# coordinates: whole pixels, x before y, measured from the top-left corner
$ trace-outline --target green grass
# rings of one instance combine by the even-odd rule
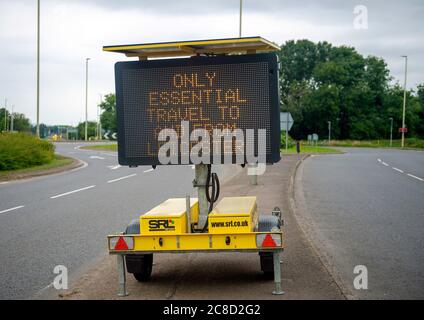
[[[370,140],[366,141],[354,140],[332,140],[329,144],[325,142],[319,145],[326,146],[349,147],[359,147],[380,148],[390,148],[390,140]],[[424,140],[415,138],[409,138],[405,140],[405,148],[416,149],[424,149]],[[393,148],[401,148],[401,139],[398,140],[393,140],[392,145]]]
[[[81,147],[81,149],[94,150],[100,150],[113,151],[117,151],[117,144],[104,144],[106,145],[101,145],[85,146]]]
[[[343,153],[340,151],[332,148],[317,146],[301,145],[300,150],[302,155],[303,154],[338,154]],[[284,154],[295,154],[297,153],[296,146],[288,148],[287,153],[284,147],[283,149],[282,147],[281,152]]]
[[[59,155],[56,154],[53,160],[47,164],[39,165],[27,168],[22,169],[10,170],[0,171],[0,180],[4,181],[5,180],[13,179],[15,176],[23,174],[30,174],[37,171],[42,171],[49,170],[65,166],[70,164],[74,161],[73,160],[72,158],[66,157]]]

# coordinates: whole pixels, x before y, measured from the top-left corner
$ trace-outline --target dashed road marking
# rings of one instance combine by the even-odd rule
[[[115,170],[121,168],[121,165],[112,165],[107,167],[110,168],[108,169]]]
[[[154,168],[143,171],[145,173],[151,172],[155,170],[153,169]]]
[[[109,156],[114,157],[118,156],[117,155],[117,154],[102,152],[100,154]]]
[[[137,175],[138,174],[132,174],[127,176],[126,176],[111,180],[107,181],[107,183],[111,183],[119,181],[125,179],[133,177]]]
[[[1,211],[0,210],[0,214],[8,212],[19,209],[24,207],[24,205],[20,205],[22,206],[19,206],[11,208]]]
[[[391,168],[401,173],[404,173],[404,171],[395,167],[393,167]]]
[[[50,197],[50,199],[54,199],[68,195],[78,192],[93,188],[95,187],[95,185],[91,185],[93,186],[90,186],[78,189],[64,193]]]
[[[98,156],[90,156],[90,159],[94,159],[105,160],[105,158]]]
[[[390,167],[394,170],[400,173],[405,174],[410,177],[420,181],[424,181],[424,179],[409,173],[405,173],[404,170],[394,167]],[[388,164],[380,159],[377,159],[377,161],[387,167],[389,166]]]
[[[421,178],[414,175],[408,173],[407,175],[411,177],[420,181],[424,181],[424,179]]]

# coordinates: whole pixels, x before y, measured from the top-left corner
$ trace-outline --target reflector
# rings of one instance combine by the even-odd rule
[[[265,238],[262,243],[262,247],[276,247],[276,244],[271,235],[272,234],[267,234],[265,237]]]
[[[128,246],[125,241],[123,237],[120,237],[116,244],[114,249],[117,250],[128,250]]]
[[[256,244],[258,248],[277,248],[282,246],[282,239],[281,234],[275,233],[261,233],[263,234],[258,234],[256,237]]]
[[[131,237],[125,236],[121,236],[119,237],[111,237],[109,241],[109,249],[118,251],[121,250],[133,250],[134,248],[134,239]]]

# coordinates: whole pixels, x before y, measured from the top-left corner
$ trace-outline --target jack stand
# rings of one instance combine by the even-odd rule
[[[275,251],[274,253],[273,251],[273,256],[274,274],[275,290],[271,293],[274,295],[282,295],[285,293],[282,289],[281,284],[281,272],[280,257],[280,253],[279,251]]]
[[[123,297],[128,296],[128,292],[126,290],[126,279],[125,266],[125,262],[124,255],[121,254],[117,254],[117,265],[118,277],[119,287],[118,292],[118,296]]]

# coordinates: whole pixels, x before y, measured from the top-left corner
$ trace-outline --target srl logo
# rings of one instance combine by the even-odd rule
[[[149,231],[171,231],[175,230],[175,221],[171,219],[162,219],[158,220],[150,220],[149,223]]]

